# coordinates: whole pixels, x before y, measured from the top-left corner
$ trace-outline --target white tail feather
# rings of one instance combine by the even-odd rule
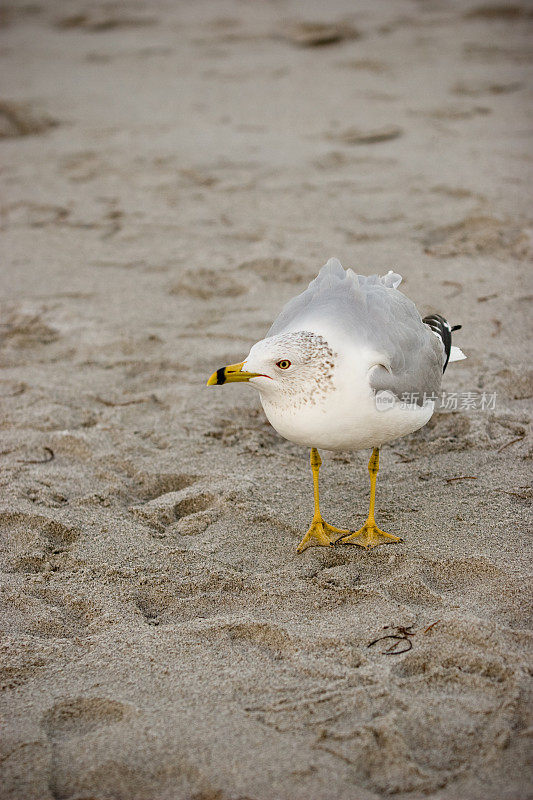
[[[449,362],[459,361],[468,358],[462,351],[459,347],[452,345],[450,352]]]

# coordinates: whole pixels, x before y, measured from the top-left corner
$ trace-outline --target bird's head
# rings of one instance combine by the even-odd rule
[[[233,382],[249,382],[257,388],[263,396],[274,398],[278,395],[289,396],[311,396],[318,391],[324,392],[331,386],[336,355],[325,339],[319,335],[308,331],[299,331],[291,333],[279,334],[259,341],[252,347],[245,361],[218,369],[208,380],[207,386],[220,385]]]

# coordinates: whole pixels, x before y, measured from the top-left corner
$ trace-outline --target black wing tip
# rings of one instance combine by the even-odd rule
[[[444,373],[448,363],[450,355],[452,343],[452,332],[461,329],[463,325],[456,325],[451,327],[445,318],[441,315],[436,313],[424,317],[422,321],[430,327],[430,329],[440,337],[444,347],[446,357],[443,369]]]

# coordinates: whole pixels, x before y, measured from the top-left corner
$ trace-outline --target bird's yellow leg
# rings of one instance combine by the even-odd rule
[[[333,546],[334,542],[341,536],[345,534],[349,534],[350,530],[340,529],[330,525],[323,520],[320,510],[319,503],[319,470],[322,462],[319,454],[317,448],[311,448],[310,461],[313,475],[314,495],[314,513],[312,522],[309,529],[298,546],[297,551],[299,554],[309,546]]]
[[[367,520],[361,529],[353,533],[344,536],[339,539],[339,543],[351,543],[359,545],[365,548],[375,547],[380,544],[395,542],[401,542],[402,538],[386,533],[377,527],[374,516],[376,480],[379,468],[379,449],[374,447],[368,466],[371,487],[370,496],[369,512]]]

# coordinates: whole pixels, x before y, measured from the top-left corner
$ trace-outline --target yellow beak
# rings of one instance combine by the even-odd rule
[[[243,371],[244,362],[231,365],[219,369],[213,373],[207,382],[207,386],[220,385],[230,382],[243,382],[248,381],[252,378],[261,376],[259,373],[255,373]]]

